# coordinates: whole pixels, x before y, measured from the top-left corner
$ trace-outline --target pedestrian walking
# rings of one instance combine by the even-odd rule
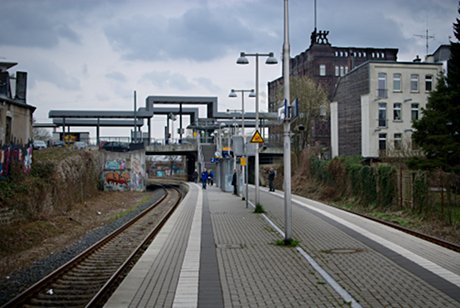
[[[206,186],[208,178],[208,173],[206,169],[206,167],[201,174],[202,188],[205,189],[206,189]]]
[[[268,174],[269,187],[269,191],[274,192],[275,190],[274,185],[274,181],[276,174],[274,169],[272,168],[270,168]]]
[[[234,171],[232,178],[232,183],[231,183],[233,186],[233,194],[238,195],[237,178],[237,172],[235,168]]]
[[[208,184],[211,186],[213,186],[213,183],[214,173],[212,169],[210,169],[208,173]]]
[[[192,176],[193,178],[193,182],[197,183],[198,181],[198,173],[196,169],[195,169]]]

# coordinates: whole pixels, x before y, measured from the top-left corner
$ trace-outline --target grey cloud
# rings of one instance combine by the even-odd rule
[[[351,1],[335,1],[327,4],[317,1],[317,30],[330,30],[329,41],[332,45],[341,46],[380,47],[398,48],[400,53],[410,51],[414,45],[420,44],[419,39],[413,35],[408,37],[407,32],[415,34],[423,34],[427,26],[433,34],[444,25],[454,21],[444,20],[449,11],[456,12],[457,0],[440,1],[436,0],[412,0],[402,1],[396,0],[380,1],[355,0]],[[292,2],[290,10],[291,28],[291,40],[295,54],[308,48],[310,44],[309,36],[314,27],[313,3],[300,2]],[[402,28],[402,22],[421,26],[419,30]],[[439,37],[448,35],[445,33],[435,33]]]
[[[211,92],[218,92],[222,89],[217,85],[214,82],[208,78],[200,77],[202,78],[195,78],[194,81],[196,81],[197,84],[200,85],[205,88]]]
[[[49,48],[57,45],[61,37],[73,42],[79,42],[79,35],[66,25],[66,20],[58,14],[51,13],[54,8],[49,6],[49,2],[27,1],[1,1],[0,6],[2,13],[2,18],[0,18],[0,45],[30,47],[34,47]]]
[[[221,57],[230,52],[254,47],[263,48],[270,45],[269,41],[273,40],[270,34],[266,32],[264,27],[255,27],[251,24],[246,24],[242,22],[244,16],[239,18],[240,14],[233,9],[228,11],[224,8],[197,7],[189,10],[179,17],[168,18],[161,16],[137,16],[123,19],[107,27],[105,32],[112,46],[123,54],[124,58],[151,61],[169,59],[189,59],[195,61],[208,61]],[[251,16],[250,19],[256,20],[256,16]]]
[[[120,82],[125,82],[127,79],[126,75],[120,72],[110,72],[105,75],[106,78],[114,80]]]
[[[105,7],[106,2],[115,5],[125,0],[100,0],[96,1],[90,0],[69,1],[53,0],[8,0],[4,1],[0,1],[0,11],[2,15],[0,19],[0,45],[11,46],[49,48],[55,47],[62,38],[75,43],[80,43],[80,35],[70,27],[69,24],[79,24],[84,23],[86,18],[93,12]]]
[[[169,71],[155,71],[143,75],[141,80],[148,80],[156,86],[160,88],[175,88],[181,90],[189,90],[193,89],[194,85],[183,75],[177,73],[173,73]]]
[[[27,69],[29,73],[29,78],[31,87],[35,86],[38,80],[41,81],[45,81],[55,85],[57,87],[64,90],[73,90],[71,91],[81,90],[80,80],[69,74],[59,67],[52,62],[44,59],[40,59],[40,60],[32,62],[26,65]]]

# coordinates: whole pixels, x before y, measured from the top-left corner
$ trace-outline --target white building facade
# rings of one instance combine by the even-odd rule
[[[332,156],[357,155],[367,158],[404,156],[412,153],[418,148],[412,143],[413,121],[422,117],[422,109],[426,107],[430,92],[436,88],[437,79],[442,70],[442,63],[369,61],[363,64],[339,80],[331,107],[331,122],[337,121],[331,124],[331,144]]]

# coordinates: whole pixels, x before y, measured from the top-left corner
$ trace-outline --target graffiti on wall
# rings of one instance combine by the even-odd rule
[[[125,153],[122,158],[115,158],[107,159],[104,164],[104,170],[102,174],[102,180],[105,191],[145,191],[145,170],[143,167],[142,156],[135,153],[130,153],[127,157]]]
[[[11,168],[14,163],[19,163],[22,169],[22,172],[26,173],[26,174],[30,172],[32,165],[32,145],[30,144],[25,146],[19,145],[5,145],[0,148],[0,178],[5,178],[11,176]]]
[[[109,191],[129,191],[130,187],[131,177],[129,172],[125,170],[112,170],[108,171],[104,171],[103,174],[104,190]]]
[[[133,156],[131,162],[131,173],[132,177],[131,186],[131,190],[136,191],[144,191],[145,189],[145,168],[142,168],[142,163],[139,156]]]
[[[130,189],[133,191],[144,191],[145,187],[144,182],[144,178],[141,173],[132,172],[132,176],[130,184]]]
[[[126,160],[122,159],[117,159],[113,160],[107,160],[105,163],[104,169],[107,170],[126,170]]]

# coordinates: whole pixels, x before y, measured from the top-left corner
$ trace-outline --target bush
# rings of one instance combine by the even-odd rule
[[[361,184],[360,187],[360,193],[359,198],[362,205],[368,206],[376,203],[377,199],[377,191],[376,178],[375,174],[374,169],[369,166],[362,166],[359,172],[359,180]]]
[[[359,196],[362,190],[362,183],[360,179],[360,171],[362,167],[362,165],[354,163],[352,163],[346,165],[347,175],[348,173],[349,189],[349,196]]]
[[[392,205],[396,192],[396,173],[394,167],[387,165],[379,165],[377,169],[378,189],[378,205],[385,207],[389,207]]]
[[[31,172],[31,176],[41,178],[48,178],[50,177],[54,174],[56,167],[55,163],[48,161],[35,161],[32,166]]]

